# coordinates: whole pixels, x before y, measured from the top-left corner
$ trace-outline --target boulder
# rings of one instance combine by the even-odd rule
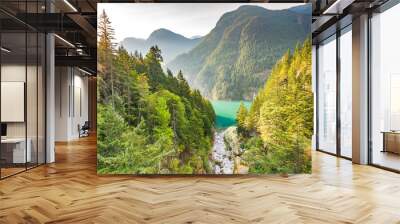
[[[228,128],[227,128],[224,133],[224,139],[227,150],[231,151],[234,156],[238,156],[242,154],[243,150],[240,147],[239,137],[237,131],[237,127],[233,126]]]

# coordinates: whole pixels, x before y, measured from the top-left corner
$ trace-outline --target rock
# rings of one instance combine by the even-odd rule
[[[227,152],[230,152],[230,159],[233,163],[233,168],[234,166],[233,173],[236,174],[247,174],[249,168],[245,165],[241,163],[241,156],[245,150],[240,147],[240,145],[239,136],[237,132],[237,127],[233,126],[228,128],[224,131],[224,140],[226,147]]]
[[[160,172],[160,174],[170,174],[169,170],[167,169],[161,169]]]
[[[234,126],[227,128],[224,133],[224,140],[227,146],[228,150],[232,152],[234,156],[238,156],[242,154],[243,150],[240,147],[239,137],[237,132],[237,128]]]
[[[214,143],[212,151],[213,170],[215,174],[248,174],[248,167],[240,163],[242,162],[240,157],[243,153],[243,149],[240,148],[239,136],[238,135],[236,126],[232,126],[223,131],[215,133],[214,139]]]
[[[237,174],[248,174],[249,167],[243,165],[239,165],[237,169]]]
[[[214,143],[212,151],[212,159],[214,163],[214,167],[213,169],[215,174],[232,174],[234,165],[230,151],[227,151],[226,146],[224,140],[224,132],[216,132],[214,138]]]
[[[241,162],[241,157],[237,156],[236,156],[234,160],[234,174],[248,174],[248,172],[249,168],[243,164]]]

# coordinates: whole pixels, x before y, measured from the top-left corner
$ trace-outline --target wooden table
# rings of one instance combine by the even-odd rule
[[[383,135],[383,148],[382,152],[389,152],[393,153],[400,154],[400,131],[385,131],[380,133],[384,134]]]

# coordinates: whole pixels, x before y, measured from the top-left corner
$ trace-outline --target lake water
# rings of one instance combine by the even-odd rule
[[[244,106],[248,109],[250,109],[251,103],[250,101],[235,101],[217,100],[213,100],[215,101],[211,101],[213,107],[216,114],[216,128],[219,129],[224,129],[230,126],[236,125],[236,114],[241,102],[243,102]]]
[[[214,134],[214,142],[212,150],[213,170],[215,174],[233,174],[235,166],[235,157],[230,150],[228,150],[224,140],[226,130],[228,127],[236,125],[236,114],[241,102],[242,102],[248,110],[250,108],[251,102],[249,101],[234,101],[216,100],[211,102],[213,107],[216,114],[216,126],[217,130]]]

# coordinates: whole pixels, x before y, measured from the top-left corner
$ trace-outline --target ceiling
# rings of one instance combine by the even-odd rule
[[[331,35],[337,31],[335,30],[341,29],[346,26],[352,23],[352,18],[364,13],[372,12],[376,9],[390,0],[313,0],[313,13],[312,30],[313,42],[317,43],[321,40]]]
[[[20,39],[25,31],[52,32],[57,34],[55,41],[56,65],[61,65],[78,66],[94,74],[96,73],[97,48],[96,44],[97,36],[96,30],[97,22],[97,3],[124,2],[191,2],[186,0],[160,0],[156,1],[120,0],[33,0],[1,0],[0,5],[0,25],[3,33],[9,33],[2,36],[15,42],[13,47],[24,46]],[[312,29],[313,39],[318,36],[338,21],[349,14],[353,15],[366,10],[380,5],[388,0],[293,0],[289,1],[279,0],[256,1],[234,1],[237,2],[260,2],[279,3],[286,2],[297,3],[311,2],[313,5],[313,20]],[[215,0],[204,0],[201,2],[216,2]],[[220,0],[218,2],[232,2],[230,1]],[[28,45],[28,54],[31,51]],[[16,56],[19,51],[15,50]]]
[[[31,39],[39,33],[50,32],[55,34],[55,64],[61,66],[78,66],[92,74],[96,74],[97,60],[96,32],[97,20],[96,6],[98,1],[94,0],[1,0],[0,5],[0,24],[2,32],[2,46],[7,46],[7,49],[13,49],[7,55],[8,60],[18,61],[24,58],[25,54],[28,59],[34,57],[37,48],[31,43]],[[25,42],[25,35],[27,38],[27,46]],[[34,33],[34,35],[29,34]]]

